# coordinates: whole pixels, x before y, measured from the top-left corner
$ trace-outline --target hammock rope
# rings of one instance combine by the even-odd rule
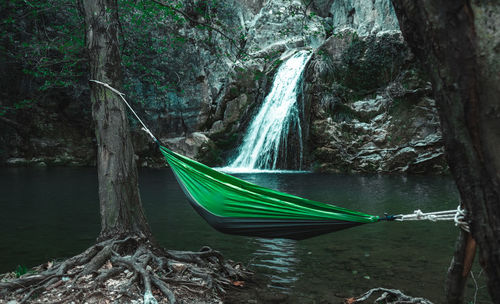
[[[466,211],[459,205],[457,209],[442,211],[430,212],[424,213],[419,209],[410,214],[399,214],[394,216],[396,221],[417,221],[419,220],[424,221],[426,220],[434,222],[441,221],[454,221],[455,226],[459,227],[465,231],[470,232],[469,224],[466,219]]]
[[[454,221],[455,225],[470,233],[465,210],[459,206],[453,210],[430,212],[425,213],[420,210],[416,210],[411,214],[403,214],[379,216],[370,215],[323,203],[312,201],[252,184],[229,175],[224,174],[165,148],[140,118],[125,98],[125,94],[112,87],[108,84],[97,80],[88,80],[103,86],[118,95],[142,126],[142,130],[148,134],[158,146],[174,173],[182,189],[195,210],[214,228],[225,233],[250,236],[271,237],[281,237],[295,239],[302,239],[363,224],[384,221],[410,221],[425,220],[434,222],[441,221]]]
[[[142,126],[142,130],[148,134],[154,141],[155,143],[159,144],[159,142],[157,139],[133,109],[126,99],[124,98],[125,94],[112,87],[108,84],[97,80],[90,80],[88,81],[93,82],[101,85],[107,88],[118,95],[127,106],[128,108],[133,114]]]

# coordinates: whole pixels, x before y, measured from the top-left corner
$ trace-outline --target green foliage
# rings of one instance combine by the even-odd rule
[[[83,27],[74,1],[66,0],[50,0],[48,1],[30,1],[30,5],[26,6],[25,1],[12,1],[5,5],[12,21],[8,31],[3,31],[1,37],[2,46],[8,46],[7,56],[17,60],[23,63],[22,73],[41,80],[40,91],[56,87],[66,87],[71,84],[71,80],[82,75],[82,61],[84,37]]]
[[[254,70],[254,80],[258,81],[266,74],[260,71],[256,70],[255,72]]]
[[[1,106],[0,115],[4,115],[8,112],[31,108],[34,103],[42,100],[54,90],[67,90],[69,95],[77,95],[77,84],[85,73],[86,68],[83,49],[84,43],[84,31],[77,7],[76,2],[71,0],[31,0],[29,1],[6,1],[1,4],[1,9],[5,19],[0,25],[1,29],[0,34],[0,65],[9,77],[3,77],[0,83],[10,98]]]
[[[331,56],[323,49],[318,49],[317,53],[316,51],[316,56],[320,57],[322,59],[320,60],[327,61],[325,60],[331,61]]]
[[[27,273],[28,273],[28,269],[23,265],[18,265],[14,271],[14,273],[18,278],[23,275]]]
[[[122,28],[121,38],[122,64],[125,68],[125,90],[130,94],[132,99],[143,102],[150,102],[157,96],[166,96],[168,92],[176,92],[179,88],[174,81],[178,77],[172,77],[166,81],[163,76],[168,72],[168,63],[164,58],[164,54],[181,49],[187,40],[175,32],[165,35],[161,34],[169,32],[166,26],[168,21],[181,25],[187,21],[170,8],[161,6],[150,1],[140,1],[124,0],[119,3],[119,12]]]
[[[25,99],[23,100],[15,103],[14,106],[16,109],[31,108],[34,101],[35,100]]]
[[[326,37],[329,37],[333,35],[334,31],[334,27],[332,23],[331,24],[331,20],[327,19],[321,19],[321,22],[325,31]]]
[[[158,104],[171,105],[173,101],[168,97],[175,95],[174,100],[183,96],[186,83],[196,81],[203,57],[210,56],[214,58],[234,58],[241,55],[238,49],[227,47],[237,45],[246,37],[241,28],[225,26],[237,18],[228,1],[220,0],[202,0],[195,2],[176,0],[161,1],[166,5],[161,5],[149,0],[121,0],[119,4],[119,14],[122,26],[121,39],[122,62],[125,69],[125,90],[131,99],[150,104],[154,103]],[[225,33],[223,38],[220,32]]]
[[[194,2],[178,0],[167,0],[162,2],[167,6],[157,4],[150,0],[120,0],[119,4],[121,52],[125,78],[124,85],[126,92],[133,100],[169,104],[168,96],[184,94],[183,84],[190,79],[195,80],[196,61],[208,50],[209,54],[218,58],[237,56],[239,51],[234,49],[234,53],[227,53],[227,46],[219,43],[221,34],[213,29],[218,29],[226,35],[225,43],[237,43],[246,37],[240,28],[228,27],[224,24],[237,24],[231,20],[237,17],[229,3],[223,0],[202,0]],[[0,116],[31,108],[36,102],[61,96],[77,99],[87,89],[88,69],[85,47],[84,22],[79,10],[78,1],[70,0],[14,0],[0,2],[3,20],[0,24],[0,67],[9,77],[2,77],[0,84],[9,98],[0,102]],[[186,63],[193,62],[179,67],[174,65],[176,60]]]

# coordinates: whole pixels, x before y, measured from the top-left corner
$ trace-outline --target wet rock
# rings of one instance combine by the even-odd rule
[[[172,150],[183,155],[193,159],[196,159],[201,147],[208,144],[210,140],[206,135],[200,132],[194,132],[184,137],[166,138],[161,140],[166,143]]]
[[[266,1],[259,13],[245,24],[249,28],[247,46],[249,51],[256,57],[264,57],[274,52],[281,53],[288,49],[293,49],[309,45],[316,46],[323,42],[325,33],[321,18],[317,16],[308,16],[304,15],[304,5],[298,1],[275,0],[271,1]],[[304,26],[304,22],[307,22],[307,26]]]
[[[40,159],[32,159],[32,162],[35,167],[39,167],[44,168],[42,167],[47,167],[47,163],[44,161]]]
[[[448,168],[444,150],[445,149],[441,148],[436,150],[432,150],[419,155],[413,162],[409,164],[408,168],[408,172],[413,173],[421,173],[432,172],[437,174],[444,173],[448,173]]]
[[[353,129],[355,133],[360,135],[364,134],[368,134],[372,133],[374,129],[372,125],[368,123],[360,122],[355,121],[355,122],[353,125]]]
[[[226,109],[224,113],[224,124],[227,125],[231,123],[233,123],[238,120],[241,112],[247,105],[248,103],[248,99],[246,94],[242,94],[237,98],[227,102]]]
[[[376,145],[380,145],[380,146],[384,145],[387,141],[388,134],[387,130],[383,129],[378,129],[374,132],[373,137],[373,141]]]
[[[359,36],[363,36],[374,35],[379,33],[399,31],[399,24],[390,0],[375,0],[371,1],[361,0],[345,0],[343,1],[331,1],[332,3],[329,11],[332,17],[332,25],[335,31],[339,32],[346,29],[355,30]]]
[[[214,122],[210,130],[210,133],[218,133],[224,130],[224,124],[222,120],[218,120]]]
[[[354,102],[351,106],[353,110],[357,112],[364,117],[373,117],[377,115],[382,113],[389,102],[388,99],[379,95],[374,99],[361,100]]]
[[[397,170],[406,171],[409,164],[411,162],[416,158],[418,154],[417,154],[416,150],[412,147],[404,147],[395,153],[388,161],[388,167],[392,170]]]
[[[14,167],[22,166],[26,166],[30,164],[30,162],[24,158],[19,158],[13,157],[15,158],[10,158],[6,160],[6,164],[10,166],[16,166]]]
[[[378,171],[382,157],[377,153],[371,153],[373,154],[364,155],[360,156],[357,161],[358,163],[358,167],[363,171]]]
[[[439,147],[442,143],[442,138],[440,133],[432,133],[427,136],[423,139],[417,140],[412,140],[410,143],[412,146],[420,148],[421,147],[426,147],[430,146],[439,145]]]
[[[311,110],[309,141],[311,152],[311,160],[316,170],[332,172],[398,172],[421,173],[442,173],[448,171],[444,157],[438,116],[428,83],[418,65],[398,34],[370,35],[362,37],[345,34],[330,37],[319,49],[313,58],[306,73],[306,81],[305,85],[306,101]],[[392,75],[388,75],[387,67],[380,67],[376,61],[387,62],[391,67]],[[395,57],[391,57],[394,50],[399,54]],[[353,46],[359,47],[357,53]]]

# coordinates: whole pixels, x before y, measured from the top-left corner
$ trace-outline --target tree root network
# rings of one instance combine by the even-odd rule
[[[369,290],[360,296],[351,298],[345,299],[344,304],[366,303],[370,303],[366,301],[374,300],[371,303],[401,304],[434,304],[426,299],[419,297],[412,297],[405,294],[399,290],[395,289],[390,289],[386,288],[378,287]],[[381,294],[373,300],[372,298],[376,296],[377,294]]]
[[[149,240],[138,237],[128,237],[124,239],[107,240],[96,244],[82,253],[61,262],[49,262],[33,269],[34,273],[29,273],[17,278],[11,274],[0,276],[0,300],[22,303],[65,303],[69,302],[82,303],[143,303],[147,304],[168,303],[221,303],[227,288],[247,279],[251,274],[239,264],[226,261],[220,253],[205,246],[199,252],[163,250],[152,244]]]

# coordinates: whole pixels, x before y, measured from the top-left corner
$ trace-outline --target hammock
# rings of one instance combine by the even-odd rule
[[[89,80],[105,87],[118,94],[143,127],[143,129],[157,144],[176,177],[178,182],[194,209],[213,227],[220,232],[237,235],[273,238],[285,238],[299,240],[364,224],[382,221],[402,220],[454,220],[456,225],[468,231],[468,227],[463,209],[452,210],[424,213],[418,210],[409,215],[387,215],[382,217],[370,215],[276,191],[250,183],[227,174],[222,173],[170,150],[162,145],[145,125],[126,100],[124,94],[105,83],[95,80]]]
[[[275,238],[286,238],[299,240],[368,223],[380,221],[380,217],[353,211],[343,208],[298,197],[259,186],[217,171],[159,145],[161,151],[174,173],[185,194],[194,208],[209,224],[220,232],[239,235]]]

